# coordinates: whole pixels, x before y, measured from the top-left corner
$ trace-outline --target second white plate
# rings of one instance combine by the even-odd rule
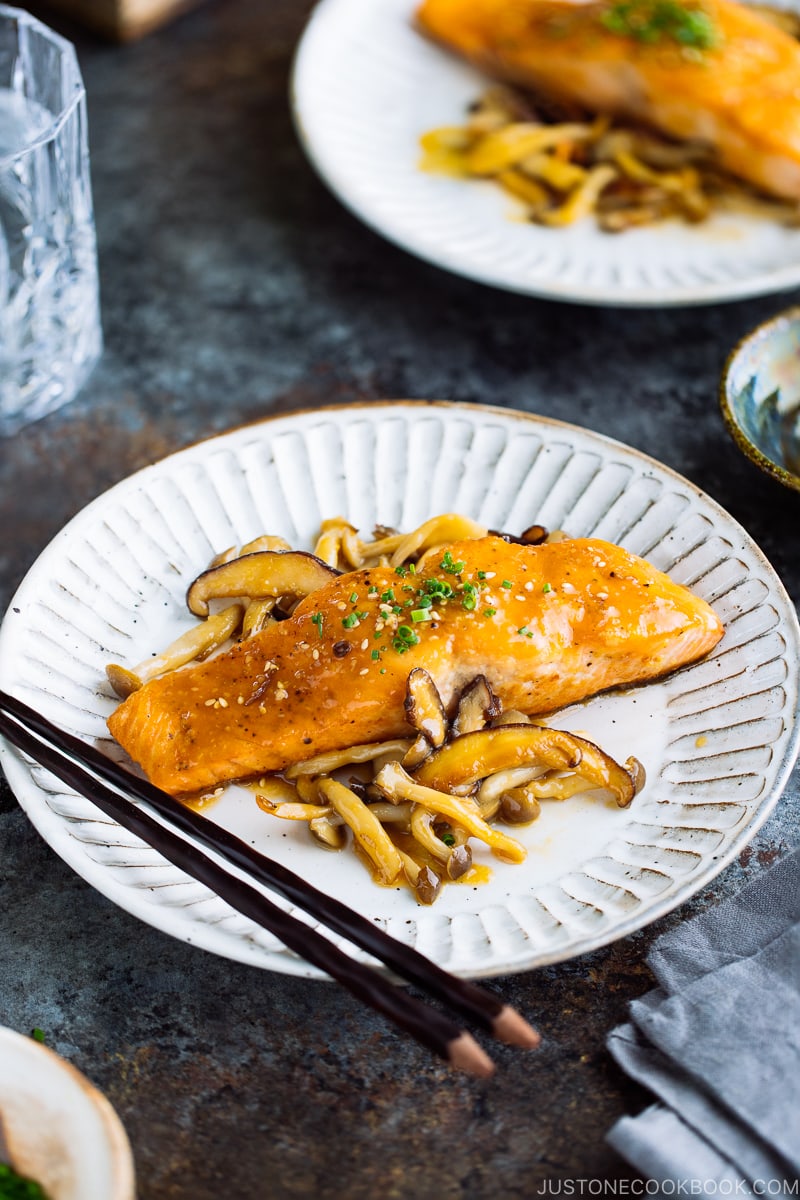
[[[632,932],[689,898],[741,850],[775,805],[796,755],[800,634],[794,609],[772,568],[741,527],[695,487],[655,462],[606,438],[555,421],[479,406],[377,402],[271,419],[189,448],[117,485],[78,515],[40,556],[13,600],[0,632],[0,684],[65,728],[119,756],[104,723],[116,704],[103,674],[109,660],[133,666],[191,624],[184,602],[186,585],[217,551],[266,531],[281,534],[300,549],[311,546],[321,519],[341,514],[366,531],[376,523],[410,529],[436,512],[459,511],[488,526],[518,532],[533,522],[620,542],[712,602],[727,630],[711,657],[656,684],[602,696],[558,714],[553,723],[588,735],[620,759],[634,753],[646,767],[649,782],[628,810],[582,798],[544,805],[541,819],[519,833],[530,854],[522,866],[503,865],[476,848],[476,859],[492,867],[491,879],[482,886],[449,885],[432,908],[420,907],[406,888],[379,888],[353,853],[329,854],[312,844],[304,827],[263,814],[249,791],[233,786],[207,812],[211,817],[458,974],[486,977],[569,958]],[[315,975],[309,966],[36,766],[0,744],[8,781],[39,832],[80,875],[123,908],[167,933],[225,956],[284,972]]]
[[[309,158],[328,185],[362,221],[403,248],[436,265],[485,284],[535,296],[597,304],[640,306],[687,305],[725,301],[784,290],[800,285],[800,231],[757,216],[725,214],[695,226],[671,222],[614,235],[601,233],[590,219],[565,229],[548,229],[523,221],[521,208],[494,184],[438,176],[419,169],[419,136],[438,126],[462,123],[468,106],[486,86],[486,78],[427,40],[412,27],[417,0],[319,0],[297,52],[291,96],[297,129]]]

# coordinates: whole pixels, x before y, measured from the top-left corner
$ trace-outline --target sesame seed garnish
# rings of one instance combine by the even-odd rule
[[[223,697],[219,697],[219,706],[222,708],[228,708],[228,701]]]
[[[315,648],[312,652],[312,657],[314,660],[318,660],[320,656],[319,654],[319,650]]]
[[[534,586],[532,581],[528,580],[524,585],[525,590],[528,591],[532,591]]]
[[[368,674],[368,672],[369,668],[365,667],[359,671],[359,675],[364,675]]]
[[[367,649],[369,645],[369,638],[364,638],[360,644],[360,649],[363,650]]]

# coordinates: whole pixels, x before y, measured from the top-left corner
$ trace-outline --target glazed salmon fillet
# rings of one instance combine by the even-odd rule
[[[710,146],[720,167],[768,192],[788,199],[800,199],[800,44],[753,10],[728,0],[607,0],[575,4],[564,0],[423,0],[416,17],[423,31],[497,77],[530,87],[547,97],[578,104],[590,111],[639,120],[678,140],[697,140]]]
[[[273,772],[322,752],[412,734],[404,713],[407,677],[414,667],[424,667],[432,675],[446,706],[452,707],[461,688],[476,675],[484,674],[506,708],[541,715],[610,688],[655,679],[708,653],[724,633],[720,622],[708,604],[641,559],[605,541],[578,539],[527,547],[489,535],[427,553],[415,569],[378,567],[345,573],[306,597],[291,616],[208,661],[155,679],[130,695],[107,721],[111,733],[154,783],[174,794],[201,792],[225,782]]]

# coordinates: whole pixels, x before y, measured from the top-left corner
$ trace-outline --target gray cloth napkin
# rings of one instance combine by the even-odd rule
[[[800,853],[798,849],[728,900],[658,939],[647,958],[660,986],[630,1005],[631,1022],[613,1030],[608,1041],[610,1052],[627,1073],[652,1091],[660,1101],[635,1117],[620,1119],[607,1136],[611,1145],[648,1178],[660,1183],[663,1194],[721,1194],[800,1195],[797,1184],[800,1174]]]

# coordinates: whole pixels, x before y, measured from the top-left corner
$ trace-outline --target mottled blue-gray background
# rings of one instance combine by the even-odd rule
[[[445,398],[515,407],[584,425],[648,452],[703,487],[749,530],[774,564],[796,602],[800,591],[797,539],[800,496],[783,490],[740,457],[723,428],[715,395],[727,350],[752,326],[798,298],[795,294],[702,309],[640,312],[542,303],[474,285],[418,262],[361,227],[323,187],[300,154],[286,100],[291,56],[309,6],[296,0],[210,0],[135,46],[107,45],[51,14],[52,23],[76,39],[87,87],[106,346],[103,362],[76,403],[0,446],[0,606],[4,608],[30,564],[71,515],[128,473],[201,437],[270,413],[375,397]],[[530,1197],[563,1180],[636,1178],[602,1139],[617,1116],[643,1107],[647,1095],[626,1081],[604,1050],[604,1036],[652,981],[643,958],[655,934],[733,892],[797,842],[800,795],[796,776],[782,803],[740,858],[690,904],[634,937],[567,964],[493,984],[541,1027],[545,1042],[536,1056],[499,1048],[497,1077],[483,1084],[450,1073],[336,988],[247,969],[177,943],[126,915],[82,882],[43,843],[0,782],[0,1022],[26,1033],[35,1026],[109,1095],[129,1131],[137,1163],[140,1200],[287,1197]]]

